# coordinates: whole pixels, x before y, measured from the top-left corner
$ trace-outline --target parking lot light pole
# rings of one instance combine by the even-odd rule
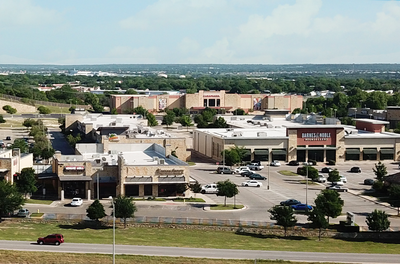
[[[306,203],[306,208],[308,208],[308,168],[309,164],[306,162],[305,162],[302,164],[306,166],[306,200],[305,205]]]
[[[114,200],[112,196],[109,196],[108,200],[109,199],[110,199],[112,204],[113,216],[113,262],[111,263],[115,264],[115,209]]]
[[[270,165],[269,160],[267,165],[268,167],[268,175],[267,182],[268,180],[267,189],[268,191],[270,188]]]

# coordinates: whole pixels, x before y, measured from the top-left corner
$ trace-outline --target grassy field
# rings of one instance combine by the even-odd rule
[[[300,175],[291,171],[286,170],[282,170],[277,172],[285,176],[298,176]]]
[[[205,202],[205,200],[201,198],[197,198],[192,197],[188,198],[177,198],[172,201],[176,202]]]
[[[44,204],[49,205],[54,201],[52,200],[44,200],[32,199],[28,199],[24,202],[30,204]]]
[[[129,227],[125,229],[121,226],[116,227],[116,244],[159,246],[206,248],[247,249],[278,251],[329,252],[354,253],[375,253],[398,254],[399,247],[399,243],[384,243],[369,241],[352,241],[330,238],[323,238],[319,242],[317,237],[307,237],[297,236],[285,238],[280,236],[272,235],[266,235],[247,233],[240,233],[224,231],[183,228],[171,228],[159,226],[149,227]],[[112,244],[112,228],[108,226],[97,228],[92,228],[78,224],[74,225],[63,223],[50,222],[44,223],[29,221],[23,222],[3,221],[0,225],[1,240],[13,240],[17,237],[19,240],[28,241],[36,241],[38,237],[53,233],[60,233],[64,235],[66,242],[85,243]]]
[[[232,204],[227,204],[225,207],[224,204],[218,204],[216,205],[211,205],[210,208],[212,210],[230,210],[241,209],[245,206],[237,204],[235,206]]]
[[[61,263],[68,264],[109,264],[112,260],[112,256],[103,254],[86,254],[64,253],[40,252],[29,252],[7,251],[0,251],[1,258],[0,263],[21,263],[40,264],[44,263],[49,264],[57,264]],[[193,258],[175,257],[141,256],[116,255],[116,263],[121,264],[129,264],[133,263],[138,264],[186,264],[188,263],[197,264],[254,264],[255,260],[240,260],[218,259],[209,259]],[[256,263],[275,264],[299,264],[299,262],[291,262],[275,260],[271,261],[267,260],[257,260]],[[307,262],[310,264],[317,264],[314,262]]]

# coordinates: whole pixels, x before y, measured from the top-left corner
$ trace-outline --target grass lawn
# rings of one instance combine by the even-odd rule
[[[291,171],[286,170],[282,170],[277,172],[285,176],[299,176],[298,174]]]
[[[30,252],[8,251],[0,251],[0,255],[2,256],[2,263],[21,263],[40,264],[44,263],[49,264],[59,264],[62,259],[61,263],[70,264],[108,264],[112,262],[112,256],[104,254],[87,254],[65,253],[41,252]],[[148,256],[131,255],[133,256],[125,255],[116,255],[115,259],[117,264],[129,264],[133,263],[138,264],[184,264],[188,263],[197,264],[255,264],[254,260],[240,260],[218,259],[204,259],[198,258],[170,257]],[[298,262],[290,262],[275,260],[257,260],[257,263],[280,264],[301,264]],[[315,262],[308,262],[309,264],[313,264]]]
[[[43,216],[45,214],[43,213],[32,213],[30,217],[38,217],[39,218]]]
[[[206,202],[201,198],[196,198],[190,197],[192,198],[179,198],[172,200],[175,202]]]
[[[298,236],[285,238],[280,236],[272,235],[265,235],[246,233],[241,233],[213,230],[152,227],[129,227],[125,229],[119,225],[116,229],[116,238],[117,244],[181,247],[208,248],[243,249],[251,249],[277,251],[330,252],[353,253],[377,253],[398,254],[399,243],[384,243],[368,241],[352,241],[340,239],[328,238],[323,238],[319,242],[317,237],[306,237]],[[23,221],[19,222],[3,221],[0,225],[1,240],[13,240],[17,238],[24,241],[36,241],[38,237],[54,233],[60,233],[64,235],[66,242],[85,243],[112,244],[112,227],[108,226],[96,229],[80,225],[72,225],[67,223],[47,222]],[[41,263],[52,263],[45,261]],[[8,263],[17,263],[15,262],[5,262]]]
[[[224,204],[218,204],[216,205],[211,205],[210,208],[212,210],[230,210],[241,209],[245,206],[241,205],[237,204],[236,203],[235,208],[233,204],[227,204],[225,207]]]
[[[308,186],[309,185],[317,185],[318,183],[311,181],[313,180],[308,180]],[[307,182],[306,180],[300,180],[299,182],[302,184],[306,184]]]
[[[24,202],[26,203],[33,204],[44,204],[49,205],[54,201],[52,200],[46,200],[32,199],[28,199]]]

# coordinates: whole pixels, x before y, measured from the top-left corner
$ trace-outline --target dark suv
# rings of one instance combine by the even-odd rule
[[[217,169],[217,173],[220,174],[233,174],[234,172],[234,171],[227,167],[218,167]]]
[[[45,237],[42,237],[38,238],[37,243],[41,245],[46,244],[54,244],[58,246],[59,245],[62,243],[64,243],[64,240],[63,235],[59,234],[52,234]]]
[[[360,167],[352,167],[350,171],[351,172],[357,173],[361,173],[361,171]]]
[[[259,175],[261,174],[254,173],[250,175],[249,178],[253,180],[253,179],[256,180],[266,180],[266,177]]]

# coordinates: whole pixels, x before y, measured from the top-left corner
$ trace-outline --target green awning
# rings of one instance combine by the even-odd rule
[[[376,155],[377,153],[377,149],[372,148],[370,149],[363,149],[363,153],[369,155]]]
[[[275,151],[273,148],[272,153],[274,155],[286,155],[287,154],[286,150],[278,149],[280,150],[275,149]]]
[[[255,149],[254,151],[254,155],[269,155],[269,150],[267,149]]]
[[[346,149],[346,154],[359,155],[360,154],[360,150],[358,149]]]
[[[394,149],[380,149],[380,153],[383,154],[394,154]]]

